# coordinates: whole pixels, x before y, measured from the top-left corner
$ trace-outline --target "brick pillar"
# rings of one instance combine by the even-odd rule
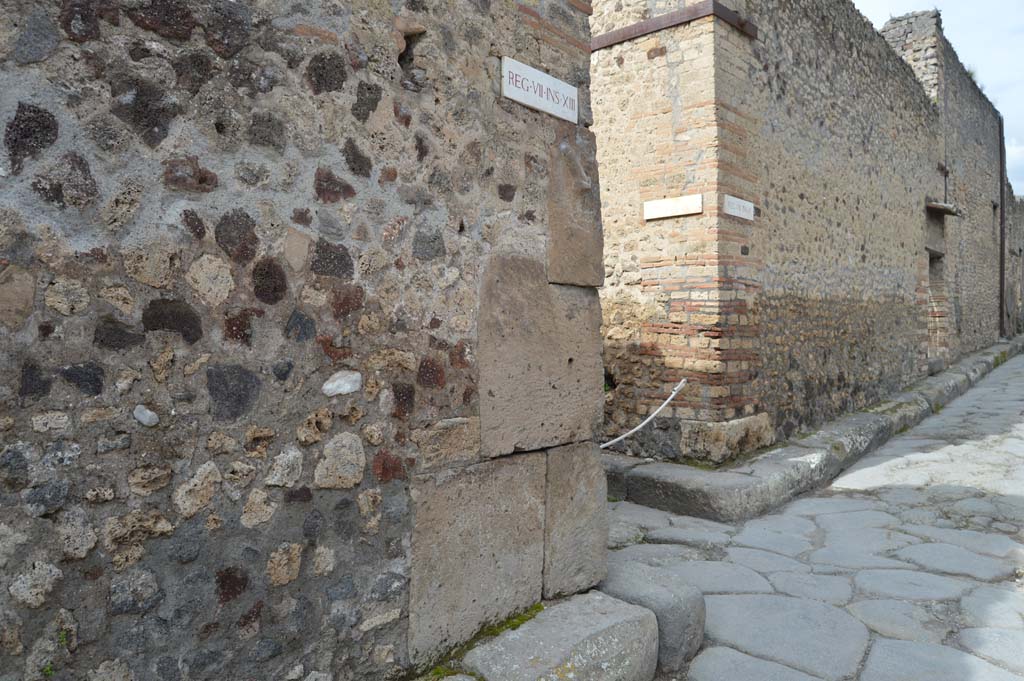
[[[721,208],[727,194],[743,199],[751,198],[754,180],[743,165],[743,140],[756,122],[728,102],[731,72],[742,67],[750,39],[719,19],[709,16],[597,51],[592,57],[595,122],[602,179],[608,281],[603,291],[607,404],[606,436],[618,434],[658,407],[682,377],[689,383],[655,426],[624,446],[630,452],[673,459],[690,458],[720,462],[736,454],[771,443],[771,425],[766,415],[759,414],[751,383],[758,368],[754,298],[758,289],[759,263],[744,245],[752,223],[725,215]],[[644,203],[680,197],[692,204],[687,214],[645,221]],[[592,25],[595,35],[622,27],[600,2]]]

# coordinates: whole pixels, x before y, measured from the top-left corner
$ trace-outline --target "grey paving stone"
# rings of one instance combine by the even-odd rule
[[[873,645],[859,681],[1021,681],[1019,677],[977,657],[956,649],[934,644],[884,639],[878,639]]]
[[[545,609],[534,618],[517,629],[508,631],[468,652],[463,659],[465,669],[487,681],[535,681],[542,678],[556,678],[570,668],[576,681],[651,681],[656,671],[658,640],[657,619],[650,610],[617,600],[599,592],[590,592],[558,603]]]
[[[895,553],[896,557],[913,562],[930,571],[971,577],[983,581],[994,581],[1011,578],[1015,572],[1013,564],[990,557],[977,554],[958,546],[939,543],[924,543],[905,548]]]
[[[663,672],[674,672],[680,670],[698,651],[703,641],[705,622],[705,606],[703,594],[697,589],[678,580],[674,576],[659,569],[635,563],[624,563],[610,568],[607,577],[598,587],[600,591],[614,598],[647,608],[657,616],[659,644],[658,649],[659,669]]]
[[[914,565],[869,553],[854,545],[855,546],[827,546],[810,554],[808,559],[811,563],[835,566],[848,569],[913,569]]]
[[[866,600],[851,604],[847,608],[852,614],[873,630],[886,637],[897,639],[922,642],[941,643],[949,632],[949,627],[933,617],[923,607],[902,601],[886,600]]]
[[[903,532],[938,542],[956,545],[975,552],[1002,558],[1010,557],[1024,561],[1024,545],[1000,534],[988,533],[969,530],[962,530],[932,527],[927,525],[905,525],[899,528]]]
[[[723,533],[683,527],[669,527],[653,530],[646,535],[645,541],[657,544],[679,544],[702,548],[722,547],[728,545],[731,541],[730,536]]]
[[[969,627],[988,627],[1012,629],[1024,629],[1024,592],[1008,589],[984,586],[977,589],[961,599],[960,603],[963,623]]]
[[[816,532],[817,527],[812,520],[796,515],[787,515],[775,514],[748,521],[744,526],[744,530],[762,530],[779,533],[810,537]]]
[[[640,544],[609,552],[608,558],[609,564],[616,562],[636,562],[655,567],[675,565],[685,561],[704,560],[708,557],[705,551],[691,547],[678,545]]]
[[[772,593],[773,589],[766,579],[749,568],[729,563],[710,561],[690,561],[672,565],[667,565],[662,568],[682,582],[694,586],[705,594],[737,594]]]
[[[871,528],[888,527],[900,524],[900,519],[886,512],[875,510],[865,510],[842,513],[829,514],[816,518],[817,524],[827,531],[833,531]]]
[[[613,522],[620,522],[638,527],[644,531],[670,526],[670,513],[625,501],[608,503],[609,518]]]
[[[748,654],[777,662],[824,679],[841,679],[855,672],[868,644],[868,629],[845,611],[819,602],[774,595],[731,595],[727,596],[707,596],[707,637],[711,640],[737,649]]]
[[[776,590],[781,593],[796,597],[826,602],[835,605],[844,605],[852,598],[852,588],[849,577],[819,575],[797,572],[782,572],[769,575],[769,580]]]
[[[714,647],[706,649],[698,655],[690,666],[687,679],[691,681],[815,681],[815,678],[779,664],[747,655],[726,647]]]
[[[868,553],[883,553],[922,542],[919,538],[886,528],[861,528],[857,529],[844,529],[827,532],[825,539],[825,548],[833,547],[840,548],[854,547],[859,550]]]
[[[793,557],[810,550],[812,546],[810,542],[798,535],[786,534],[758,528],[747,527],[733,538],[733,542],[737,545],[761,549]]]
[[[973,586],[969,582],[912,570],[865,570],[855,575],[855,586],[857,590],[866,594],[890,598],[909,600],[947,600],[959,597]]]
[[[673,527],[678,527],[686,529],[698,529],[711,532],[728,533],[734,533],[737,528],[732,525],[718,522],[698,517],[690,516],[670,515],[670,522]]]
[[[1024,673],[1024,631],[1013,629],[976,628],[963,630],[959,634],[960,642],[967,650],[976,655],[1017,673]]]
[[[810,568],[805,564],[783,556],[762,550],[737,547],[731,547],[726,551],[728,560],[762,573],[785,572],[810,572]]]
[[[877,501],[844,497],[813,497],[800,499],[790,504],[783,509],[782,513],[803,516],[815,516],[828,514],[881,509],[883,505]]]

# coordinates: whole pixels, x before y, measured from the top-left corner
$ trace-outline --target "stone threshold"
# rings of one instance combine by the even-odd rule
[[[945,371],[916,383],[906,391],[868,409],[850,414],[830,423],[817,431],[776,446],[754,457],[717,470],[707,470],[681,464],[650,461],[621,455],[603,454],[603,461],[608,481],[608,496],[677,514],[728,522],[743,521],[763,514],[799,495],[828,483],[863,456],[937,412],[976,384],[996,367],[1024,351],[1023,335],[967,356]]]

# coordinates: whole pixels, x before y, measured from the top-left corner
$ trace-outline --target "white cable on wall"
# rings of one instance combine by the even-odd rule
[[[610,441],[600,445],[600,449],[604,449],[629,437],[642,429],[652,421],[676,396],[687,383],[687,379],[683,378],[672,391],[669,397],[663,402],[661,406],[651,414],[640,424],[626,433]]]

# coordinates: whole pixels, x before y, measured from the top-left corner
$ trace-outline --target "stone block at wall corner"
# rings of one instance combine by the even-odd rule
[[[594,586],[604,578],[607,570],[607,548],[608,528],[607,505],[607,483],[598,447],[592,441],[550,449],[547,453],[547,475],[545,541],[544,594],[545,599],[582,592]]]
[[[600,304],[595,289],[548,284],[543,263],[517,255],[493,255],[485,267],[480,298],[478,356],[480,375],[480,419],[482,455],[491,458],[519,451],[531,451],[593,439],[603,412],[603,378]]]
[[[596,156],[596,142],[592,132],[576,126],[559,126],[554,145],[550,147],[548,163],[548,201],[547,208],[548,224],[547,255],[548,281],[552,283],[599,287],[604,281],[603,246],[600,194]]]
[[[415,664],[428,663],[472,637],[485,624],[499,622],[541,600],[543,585],[546,453],[540,452],[507,457],[435,474],[416,476],[411,485],[413,520],[408,644],[411,661]]]

